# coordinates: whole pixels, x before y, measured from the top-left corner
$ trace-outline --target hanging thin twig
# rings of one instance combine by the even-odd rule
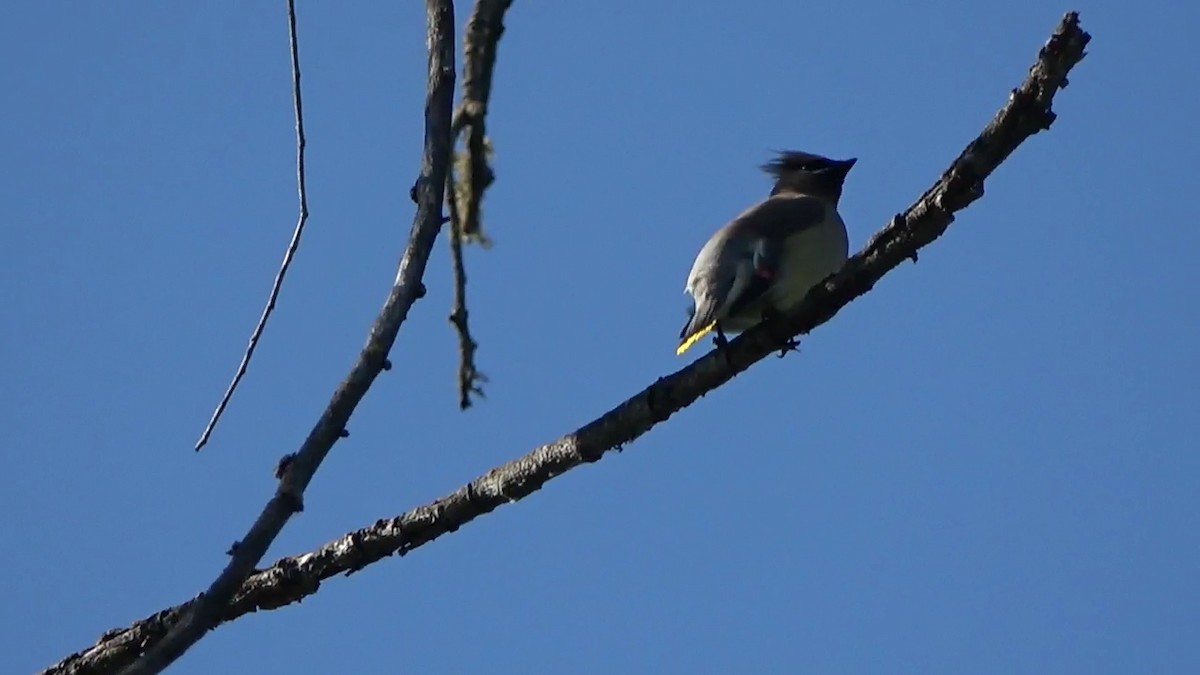
[[[283,281],[298,248],[309,213],[307,202],[305,176],[305,150],[306,144],[303,121],[301,86],[301,74],[299,62],[294,5],[294,0],[288,0],[289,36],[291,55],[292,82],[297,154],[297,184],[299,204],[299,215],[292,236],[272,285],[268,300],[253,331],[237,370],[195,446],[195,451],[200,451],[208,441],[216,425],[229,403],[234,392],[247,370],[249,362],[265,329],[266,324],[275,307]]]
[[[487,381],[487,376],[476,369],[474,357],[478,345],[471,335],[468,320],[468,311],[466,305],[466,275],[463,261],[462,230],[463,223],[456,196],[456,185],[453,168],[447,174],[447,191],[450,214],[450,237],[451,263],[454,286],[453,304],[449,320],[456,328],[459,344],[458,388],[460,409],[465,410],[472,405],[472,395],[485,396],[481,384]]]
[[[449,319],[458,334],[459,346],[458,388],[460,409],[471,407],[473,395],[484,396],[482,385],[488,379],[475,366],[475,353],[478,345],[471,336],[466,305],[466,278],[462,244],[474,242],[488,248],[491,242],[482,230],[481,207],[484,193],[494,180],[494,173],[490,165],[491,153],[490,142],[486,135],[485,123],[499,41],[504,32],[503,18],[513,0],[477,0],[468,22],[464,39],[463,88],[462,100],[454,115],[453,134],[465,137],[465,149],[453,160],[448,178],[447,194],[452,224],[450,241],[454,294],[453,306]]]

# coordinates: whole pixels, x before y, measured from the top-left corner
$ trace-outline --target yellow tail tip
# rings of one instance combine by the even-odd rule
[[[685,339],[678,347],[676,351],[677,356],[682,354],[699,340],[712,330],[715,326],[716,322],[714,321]]]

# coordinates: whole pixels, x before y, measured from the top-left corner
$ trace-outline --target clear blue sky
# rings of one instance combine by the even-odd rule
[[[627,448],[412,554],[330,582],[303,604],[243,618],[204,639],[171,672],[451,672],[1179,673],[1200,671],[1200,384],[1196,198],[1200,4],[1189,2],[794,3],[517,2],[502,44],[489,125],[499,156],[485,214],[494,249],[468,251],[471,316],[490,398],[465,414],[456,409],[448,263],[443,238],[392,361],[308,492],[307,510],[284,531],[265,563],[446,494],[483,471],[573,429],[686,362],[672,353],[687,303],[681,289],[692,258],[709,233],[769,189],[756,166],[781,146],[858,159],[842,204],[855,249],[928,186],[1003,103],[1064,11],[1076,7],[1095,40],[1057,103],[1058,123],[1019,149],[944,237],[806,340],[802,354],[763,362]],[[273,464],[298,446],[355,356],[385,295],[413,217],[408,192],[419,163],[426,63],[421,3],[300,3],[311,217],[300,253],[251,371],[210,446],[198,457],[190,449],[239,358],[297,214],[285,3],[246,3],[14,3],[0,21],[0,295],[0,415],[7,467],[0,475],[0,658],[5,672],[32,672],[206,586],[274,488]]]

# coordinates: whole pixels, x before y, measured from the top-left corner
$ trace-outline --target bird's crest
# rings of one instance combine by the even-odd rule
[[[836,201],[841,196],[842,184],[848,171],[855,163],[856,159],[837,160],[801,151],[779,151],[777,158],[761,166],[764,171],[774,177],[775,184],[771,192],[772,196],[784,192],[790,192],[810,194]]]
[[[783,177],[787,174],[799,171],[812,172],[827,168],[833,164],[832,160],[822,156],[800,151],[778,151],[778,157],[762,165],[760,169],[777,178]]]

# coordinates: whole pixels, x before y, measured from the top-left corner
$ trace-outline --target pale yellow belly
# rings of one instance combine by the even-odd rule
[[[847,258],[848,244],[845,228],[839,217],[836,222],[808,230],[790,238],[780,263],[779,270],[780,275],[767,294],[760,300],[734,316],[728,317],[720,323],[725,331],[742,332],[760,322],[765,309],[769,306],[784,314],[803,300],[809,289],[840,269]]]

